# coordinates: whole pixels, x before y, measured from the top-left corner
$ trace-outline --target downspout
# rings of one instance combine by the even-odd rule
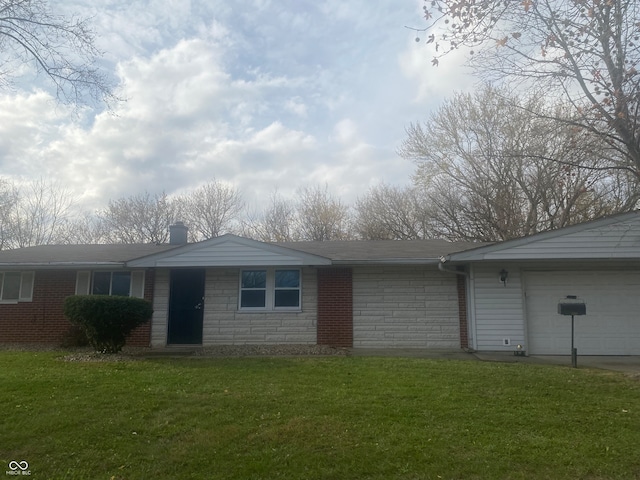
[[[473,305],[473,300],[471,284],[473,280],[469,272],[463,270],[445,268],[445,264],[449,258],[441,255],[438,265],[438,269],[443,272],[465,277],[465,278],[470,280],[465,282],[466,307],[467,341],[467,347],[469,351],[474,351],[474,342],[475,344],[474,336],[475,332],[474,323],[472,316],[474,308]]]

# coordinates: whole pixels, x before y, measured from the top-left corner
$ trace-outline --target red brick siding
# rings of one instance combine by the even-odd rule
[[[458,296],[459,318],[460,342],[461,348],[465,349],[469,347],[468,334],[467,302],[466,293],[466,277],[462,275],[457,275],[457,286]]]
[[[33,301],[14,304],[0,304],[0,343],[22,343],[59,345],[72,326],[63,313],[63,304],[66,297],[75,294],[76,276],[76,271],[66,270],[35,271],[33,295]],[[132,346],[148,346],[150,342],[150,322],[133,331],[126,343]],[[145,299],[152,301],[154,276],[152,271],[147,271],[145,281]]]
[[[0,343],[28,343],[59,344],[71,326],[70,322],[63,316],[63,302],[66,297],[75,293],[76,271],[52,271],[36,271],[34,279],[33,301],[14,304],[0,304]]]
[[[348,268],[327,268],[318,270],[318,309],[317,332],[317,344],[322,345],[327,345],[339,347],[353,347],[353,310],[352,287],[352,270]]]

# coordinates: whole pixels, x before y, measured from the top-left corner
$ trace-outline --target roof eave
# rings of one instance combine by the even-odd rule
[[[381,265],[437,265],[441,261],[437,258],[416,259],[398,258],[390,258],[386,259],[356,259],[352,260],[344,259],[332,261],[332,265],[366,265],[370,266]]]
[[[0,263],[0,269],[8,270],[41,269],[66,269],[73,268],[71,269],[86,268],[125,268],[125,262],[11,262],[9,263]]]

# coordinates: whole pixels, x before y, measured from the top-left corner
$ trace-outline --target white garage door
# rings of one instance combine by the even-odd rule
[[[554,354],[569,355],[571,351],[571,317],[559,315],[557,311],[557,304],[568,295],[576,295],[586,303],[586,316],[575,316],[575,345],[578,355],[640,355],[640,273],[628,271],[576,271],[572,272],[526,272],[525,277],[529,354]]]

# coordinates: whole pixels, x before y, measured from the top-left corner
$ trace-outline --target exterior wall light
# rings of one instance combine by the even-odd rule
[[[499,272],[499,279],[504,285],[506,288],[506,284],[508,279],[509,272],[507,270],[503,269]]]

